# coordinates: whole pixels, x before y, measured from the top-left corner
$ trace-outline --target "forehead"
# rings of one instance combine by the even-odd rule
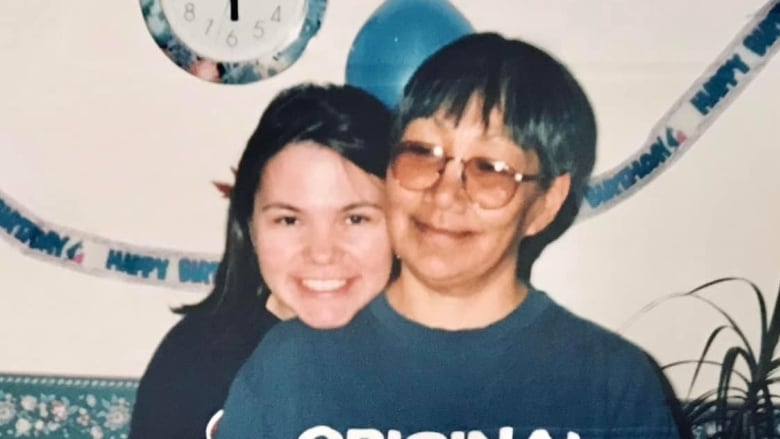
[[[263,171],[257,195],[260,204],[279,203],[289,204],[301,209],[338,209],[348,204],[365,201],[376,202],[382,195],[380,179],[364,171],[332,149],[311,142],[293,143],[286,147],[270,160]]]
[[[482,155],[499,159],[508,160],[515,165],[534,167],[538,166],[538,154],[531,148],[527,148],[516,143],[510,135],[510,130],[505,123],[504,114],[498,106],[493,106],[485,117],[482,100],[478,98],[472,98],[459,116],[446,108],[440,109],[431,116],[411,120],[407,125],[401,137],[405,140],[413,140],[442,145],[449,154],[466,156]]]
[[[493,105],[486,109],[483,99],[479,95],[474,95],[462,106],[451,104],[444,104],[429,116],[412,119],[405,127],[405,134],[416,129],[428,128],[442,132],[454,131],[468,133],[473,137],[489,138],[496,137],[504,137],[509,140],[508,132],[504,119],[504,115],[499,105]]]

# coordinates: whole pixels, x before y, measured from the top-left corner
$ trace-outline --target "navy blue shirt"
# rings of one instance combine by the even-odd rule
[[[217,439],[321,439],[354,438],[368,439],[531,438],[678,438],[671,410],[652,362],[643,351],[617,335],[576,316],[553,302],[544,292],[531,290],[525,301],[507,317],[483,329],[456,331],[431,329],[404,318],[391,308],[382,294],[343,328],[325,331],[310,329],[297,320],[275,326],[240,371],[231,387],[217,434]]]

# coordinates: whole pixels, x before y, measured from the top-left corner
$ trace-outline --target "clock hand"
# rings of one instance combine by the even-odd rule
[[[231,21],[239,21],[238,1],[239,0],[230,0],[230,17]]]

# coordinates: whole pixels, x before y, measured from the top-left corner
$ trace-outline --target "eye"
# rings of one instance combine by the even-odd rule
[[[493,161],[486,159],[476,158],[472,159],[473,165],[475,170],[481,173],[514,173],[511,168],[506,162],[500,161]]]
[[[284,226],[292,226],[297,225],[301,222],[300,221],[297,217],[287,215],[289,216],[282,216],[274,219],[274,224],[276,224]]]
[[[357,225],[367,223],[371,221],[371,220],[372,219],[365,215],[357,214],[350,214],[347,218],[346,220],[347,224],[353,225]]]
[[[421,143],[415,142],[405,142],[400,145],[400,152],[406,153],[418,156],[430,156],[434,155],[433,148]]]

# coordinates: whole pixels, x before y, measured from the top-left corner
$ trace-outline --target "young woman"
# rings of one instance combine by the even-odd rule
[[[400,276],[346,326],[332,331],[315,331],[295,320],[273,329],[238,374],[230,391],[216,438],[380,439],[677,438],[677,432],[661,381],[645,353],[617,335],[572,314],[518,276],[525,241],[544,234],[552,224],[567,224],[576,212],[594,162],[596,127],[591,105],[575,79],[563,65],[538,48],[494,34],[475,34],[459,39],[431,56],[414,74],[404,92],[397,117],[397,144],[387,173],[388,223],[393,247],[401,262]]]
[[[392,258],[384,217],[383,179],[389,155],[390,114],[379,101],[354,87],[302,85],[281,92],[265,111],[242,156],[230,200],[225,249],[212,292],[201,303],[176,310],[185,316],[163,339],[140,382],[131,425],[131,439],[174,439],[205,438],[208,420],[223,406],[229,385],[238,369],[273,324],[296,315],[305,323],[319,329],[343,326],[387,284]]]

